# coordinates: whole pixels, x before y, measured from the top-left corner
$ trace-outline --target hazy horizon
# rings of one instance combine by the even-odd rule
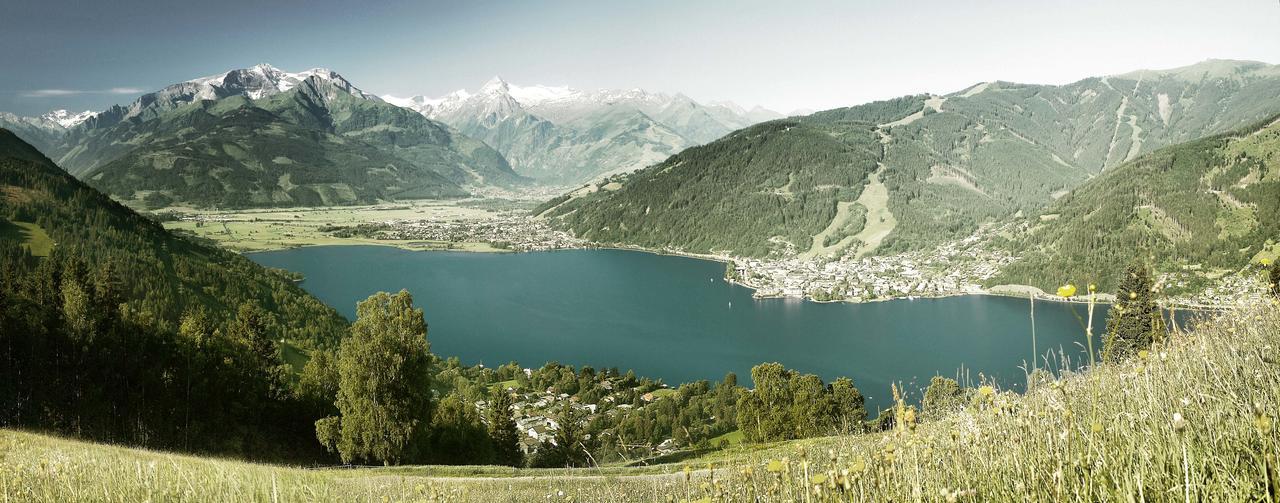
[[[1280,37],[1274,37],[1274,26],[1280,25],[1280,5],[1271,0],[1238,0],[1210,5],[1194,2],[1090,2],[1045,6],[1005,1],[968,5],[931,1],[905,5],[827,2],[785,6],[755,2],[654,2],[643,4],[556,2],[541,4],[390,2],[353,12],[338,2],[280,2],[265,6],[235,0],[209,10],[204,2],[178,6],[151,0],[133,0],[106,5],[59,2],[15,6],[0,27],[0,40],[8,49],[0,58],[6,70],[0,77],[0,111],[34,116],[55,109],[100,110],[176,82],[265,62],[290,72],[321,66],[336,70],[365,91],[376,94],[440,96],[461,88],[474,90],[495,74],[516,85],[566,86],[580,89],[635,88],[687,95],[700,102],[731,101],[747,108],[758,105],[780,112],[829,109],[909,94],[954,92],[979,82],[998,80],[1040,84],[1063,84],[1094,76],[1185,66],[1212,58],[1280,62]]]

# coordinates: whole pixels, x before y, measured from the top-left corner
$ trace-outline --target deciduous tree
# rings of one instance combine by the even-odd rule
[[[431,361],[427,339],[427,327],[422,310],[414,307],[411,295],[403,290],[397,294],[377,293],[357,305],[357,320],[351,325],[351,334],[342,344],[339,356],[339,383],[336,405],[339,412],[338,419],[327,419],[317,422],[317,435],[321,442],[336,449],[345,462],[366,461],[395,464],[423,456],[431,417],[429,365]]]

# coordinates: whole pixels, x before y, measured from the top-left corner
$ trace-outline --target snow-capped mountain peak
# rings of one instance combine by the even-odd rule
[[[509,92],[510,88],[507,82],[497,75],[485,83],[480,89],[478,94],[485,95],[503,94]]]
[[[532,86],[509,86],[509,94],[524,106],[536,106],[545,102],[568,99],[581,95],[581,91],[565,86],[551,86],[536,85]]]
[[[60,109],[49,112],[40,117],[46,120],[55,123],[64,128],[68,129],[80,124],[89,119],[97,115],[97,112],[89,111],[84,111],[79,113],[73,114],[64,109]]]
[[[437,106],[445,100],[443,98],[437,99],[428,98],[422,95],[417,95],[407,98],[401,98],[390,95],[384,95],[379,97],[386,102],[394,105],[419,111]]]
[[[713,101],[708,103],[709,105],[722,107],[731,111],[739,115],[745,115],[749,112],[741,106],[731,101]],[[760,108],[758,105],[756,109]]]
[[[197,99],[212,99],[228,94],[242,94],[251,99],[256,99],[288,91],[311,77],[332,83],[336,86],[354,95],[367,99],[379,100],[376,96],[368,94],[357,88],[339,74],[327,68],[316,68],[294,73],[281,70],[267,63],[261,63],[247,69],[235,69],[220,74],[198,78],[177,85],[195,85],[194,94]]]

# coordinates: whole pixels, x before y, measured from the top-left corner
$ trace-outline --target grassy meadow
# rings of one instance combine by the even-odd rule
[[[9,239],[18,242],[33,255],[39,257],[45,257],[49,255],[55,243],[45,230],[37,224],[25,222],[11,222],[0,218],[0,239]]]
[[[893,430],[873,434],[820,438],[758,446],[740,444],[654,466],[548,470],[489,467],[407,467],[315,470],[194,457],[93,444],[13,430],[0,430],[0,493],[5,501],[535,501],[774,501],[1280,501],[1280,439],[1276,432],[1280,393],[1280,303],[1272,300],[1177,330],[1137,358],[1117,364],[1099,364],[1088,372],[1038,380],[1024,396],[982,386],[970,401],[932,421],[920,421],[911,409],[900,410]]]
[[[209,239],[228,249],[245,252],[273,250],[319,245],[352,245],[363,244],[386,245],[418,250],[448,250],[490,252],[501,251],[485,243],[454,243],[420,240],[380,240],[355,237],[340,238],[321,231],[322,227],[333,225],[355,225],[393,220],[480,220],[492,217],[492,213],[485,209],[466,206],[454,201],[415,201],[400,204],[226,211],[202,210],[184,207],[163,209],[185,216],[197,216],[207,220],[199,225],[195,221],[185,220],[164,222],[166,229],[188,232],[199,237]]]

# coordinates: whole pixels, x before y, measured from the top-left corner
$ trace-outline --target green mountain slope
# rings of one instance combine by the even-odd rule
[[[601,190],[578,197],[557,200],[541,210],[545,215],[562,217],[580,236],[600,242],[623,242],[649,247],[677,246],[691,251],[708,252],[727,250],[749,254],[765,254],[778,243],[773,237],[795,244],[820,231],[836,214],[836,201],[857,199],[867,174],[874,170],[880,147],[868,129],[858,138],[848,138],[843,142],[815,127],[784,120],[769,122],[741,130],[708,145],[690,148],[655,166],[624,177],[621,188],[615,190],[615,184],[605,184]]]
[[[214,313],[219,325],[228,321],[242,303],[253,303],[276,314],[269,325],[290,341],[309,346],[328,346],[345,332],[346,321],[334,310],[307,294],[285,277],[273,274],[236,253],[191,242],[168,233],[161,225],[131,211],[64,172],[33,147],[6,130],[0,129],[0,218],[9,223],[31,223],[52,238],[55,254],[80,259],[90,264],[107,265],[120,273],[121,287],[130,312],[155,319],[159,327],[177,329],[177,320],[188,310],[199,307]]]
[[[0,134],[0,425],[37,429],[116,443],[266,459],[315,460],[324,455],[314,441],[314,423],[327,407],[299,391],[284,355],[335,347],[346,330],[346,321],[337,312],[301,290],[284,274],[269,271],[234,253],[182,239],[70,176],[6,129]]]
[[[132,123],[106,131],[102,136],[125,136],[138,145],[116,159],[91,169],[83,175],[90,184],[126,201],[156,192],[163,197],[151,196],[155,201],[230,208],[368,203],[386,199],[459,197],[467,194],[462,185],[483,184],[508,185],[521,182],[498,153],[439,124],[398,107],[353,96],[314,76],[287,92],[256,100],[235,96],[216,101],[200,101],[168,111],[145,123],[147,133],[137,133]]]
[[[774,128],[798,127],[822,132],[836,141],[811,144],[803,154],[812,159],[839,159],[847,148],[873,156],[859,161],[863,172],[877,175],[837,186],[847,189],[839,196],[807,194],[778,190],[801,169],[827,170],[820,165],[780,164],[768,169],[770,177],[754,177],[755,169],[744,169],[739,135],[750,128],[706,146],[697,155],[677,156],[629,177],[615,178],[617,191],[582,191],[544,206],[546,216],[559,217],[578,234],[606,242],[670,247],[705,252],[715,248],[749,256],[805,251],[827,255],[881,253],[919,249],[974,232],[980,224],[1038,210],[1100,172],[1158,148],[1241,127],[1280,113],[1280,67],[1248,62],[1211,61],[1185,68],[1088,79],[1062,86],[984,83],[951,95],[910,97],[827,111],[774,123]],[[875,186],[874,197],[858,201],[863,187]],[[644,187],[660,177],[681,196],[662,186]],[[809,206],[802,214],[794,213],[797,198]],[[810,135],[794,135],[795,140],[810,141]],[[740,212],[743,207],[762,208],[753,212]],[[840,177],[841,167],[826,176]],[[786,233],[774,228],[785,222]]]
[[[1185,274],[1177,283],[1166,285],[1175,289],[1194,287],[1201,274],[1237,270],[1260,257],[1273,255],[1276,241],[1280,241],[1280,121],[1270,120],[1234,133],[1218,135],[1165,148],[1106,171],[1050,206],[1014,244],[1016,260],[991,282],[1035,285],[1047,289],[1071,280],[1078,284],[1097,283],[1103,290],[1111,290],[1124,267],[1135,255],[1155,257],[1158,270]]]
[[[229,208],[367,203],[398,198],[444,198],[466,196],[469,187],[491,186],[510,187],[526,183],[496,150],[447,126],[364,93],[334,72],[320,68],[292,74],[261,65],[176,84],[143,96],[128,106],[112,107],[71,128],[43,127],[36,118],[0,117],[0,124],[15,127],[14,132],[31,142],[73,174],[116,197],[127,200],[147,198],[150,204],[183,204]]]

